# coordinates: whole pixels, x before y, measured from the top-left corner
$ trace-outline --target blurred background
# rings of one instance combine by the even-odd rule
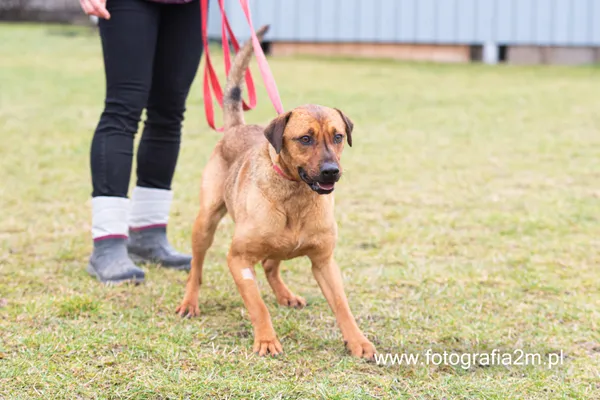
[[[267,38],[266,49],[273,55],[303,54],[357,56],[411,60],[449,62],[472,62],[524,64],[592,64],[600,60],[600,2],[595,0],[316,0],[252,0],[251,5],[255,25],[270,24],[272,28]],[[51,21],[65,23],[89,23],[76,0],[1,0],[0,5],[0,20]],[[247,38],[247,26],[237,0],[225,0],[225,5],[235,32],[243,39]],[[211,39],[220,39],[220,18],[217,2],[212,0],[209,21],[209,32]]]

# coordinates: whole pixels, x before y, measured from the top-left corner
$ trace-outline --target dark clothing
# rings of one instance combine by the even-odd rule
[[[137,186],[162,189],[170,189],[180,147],[181,129],[188,94],[198,68],[202,52],[200,8],[199,0],[194,0],[185,4],[164,4],[143,0],[107,0],[107,7],[112,19],[98,21],[103,50],[106,78],[106,92],[105,107],[94,135],[91,148],[91,165],[93,189],[93,196],[108,196],[127,197],[133,156],[134,138],[143,109],[146,108],[146,119],[137,154]]]

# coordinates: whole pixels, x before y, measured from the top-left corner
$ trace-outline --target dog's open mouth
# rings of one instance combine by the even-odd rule
[[[334,189],[335,183],[325,183],[317,182],[317,186],[318,185],[320,189],[328,191],[332,191]]]
[[[334,191],[334,189],[335,183],[327,183],[315,181],[311,182],[313,183],[308,183],[312,190],[313,190],[319,194],[328,194]]]
[[[335,183],[337,182],[320,182],[316,180],[310,178],[308,174],[303,169],[299,167],[298,169],[299,175],[301,178],[311,189],[319,194],[328,194],[334,191]]]

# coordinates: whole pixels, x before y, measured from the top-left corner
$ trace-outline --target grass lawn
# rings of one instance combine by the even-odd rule
[[[308,102],[340,107],[355,121],[354,147],[346,149],[343,161],[345,176],[335,192],[340,239],[336,252],[351,306],[362,329],[382,353],[424,353],[427,349],[468,354],[499,349],[508,353],[520,349],[546,357],[563,352],[565,362],[561,366],[474,365],[467,369],[450,365],[383,366],[348,357],[331,311],[311,275],[308,259],[285,262],[282,275],[291,288],[310,302],[304,310],[280,308],[261,273],[258,280],[286,354],[277,358],[258,358],[251,353],[252,331],[247,312],[226,267],[225,257],[234,225],[229,218],[222,222],[207,260],[200,300],[201,317],[191,320],[179,320],[173,313],[183,294],[186,274],[147,266],[147,284],[136,287],[103,287],[84,271],[91,248],[89,144],[103,104],[104,82],[99,39],[90,29],[0,24],[0,398],[330,398],[341,399],[384,398],[600,398],[600,68],[578,68],[408,64],[388,61],[275,57],[271,62],[286,109]],[[208,129],[203,116],[201,79],[197,79],[189,102],[182,151],[174,185],[176,195],[169,236],[178,249],[188,251],[191,225],[196,213],[199,177],[219,134]],[[259,91],[260,107],[246,116],[250,122],[266,122],[275,115],[263,90]]]

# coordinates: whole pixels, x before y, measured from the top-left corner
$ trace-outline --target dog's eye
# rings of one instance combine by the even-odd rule
[[[343,135],[338,133],[334,135],[334,143],[338,144],[342,142],[343,140]]]
[[[310,136],[307,135],[300,137],[299,140],[302,144],[308,145],[312,143],[312,137]]]

